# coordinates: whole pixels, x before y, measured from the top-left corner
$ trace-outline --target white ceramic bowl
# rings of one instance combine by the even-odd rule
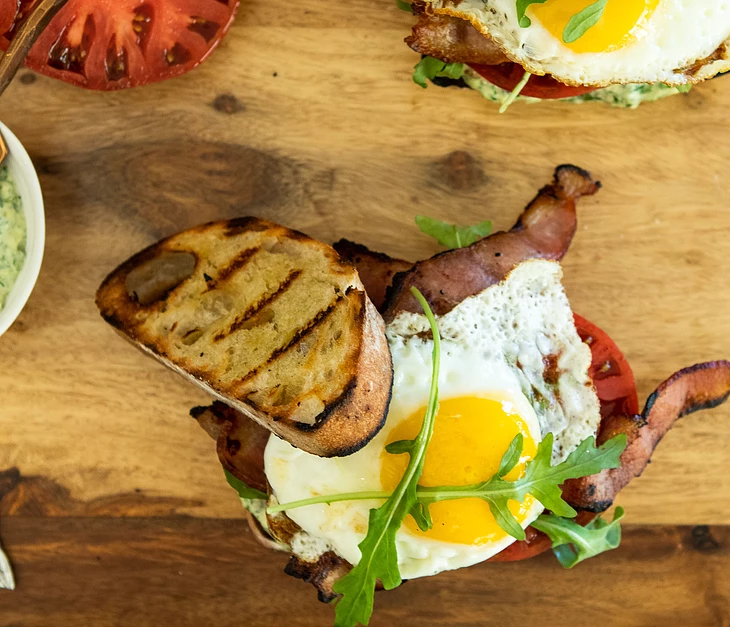
[[[5,306],[0,312],[0,336],[6,331],[19,315],[30,296],[38,277],[43,256],[45,240],[45,227],[44,204],[40,184],[34,167],[28,154],[18,139],[5,125],[0,122],[0,131],[10,151],[5,161],[15,181],[22,203],[27,226],[26,259],[17,279],[6,300]]]

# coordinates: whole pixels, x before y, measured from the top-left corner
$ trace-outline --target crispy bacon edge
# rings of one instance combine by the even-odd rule
[[[419,20],[412,28],[412,34],[405,39],[405,43],[418,53],[436,58],[446,62],[486,65],[494,65],[511,61],[491,38],[484,35],[468,21],[449,15],[430,14],[423,3],[414,3],[412,7]]]
[[[375,252],[360,244],[342,238],[332,246],[340,256],[349,261],[355,266],[362,282],[369,297],[375,306],[380,311],[384,303],[387,289],[391,284],[396,274],[408,270],[413,267],[413,263],[405,260],[394,258],[382,253]]]
[[[730,361],[712,361],[691,366],[674,374],[661,384],[649,397],[641,416],[611,416],[602,420],[597,438],[599,444],[619,434],[627,434],[627,447],[621,456],[621,465],[618,469],[605,470],[598,474],[580,479],[570,480],[563,485],[563,496],[575,509],[598,513],[602,512],[610,507],[620,490],[627,486],[632,479],[641,475],[648,464],[654,449],[678,419],[698,411],[719,406],[730,397]]]
[[[383,308],[386,322],[391,321],[402,311],[420,313],[420,307],[410,291],[411,287],[416,287],[424,294],[435,314],[443,315],[464,300],[503,280],[514,267],[523,261],[535,258],[559,260],[564,257],[576,231],[576,201],[582,197],[595,194],[601,186],[588,172],[572,165],[561,165],[556,168],[552,183],[543,188],[522,214],[513,228],[507,232],[498,232],[467,247],[445,252],[415,264],[410,270],[396,274],[388,291]]]

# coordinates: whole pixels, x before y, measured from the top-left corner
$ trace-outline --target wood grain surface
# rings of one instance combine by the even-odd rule
[[[266,217],[330,242],[344,236],[392,254],[416,260],[438,250],[413,224],[416,213],[465,224],[492,218],[498,228],[508,227],[558,163],[573,162],[600,177],[605,189],[579,206],[579,231],[565,263],[565,284],[574,309],[611,333],[633,365],[642,399],[667,375],[691,363],[730,356],[730,274],[726,112],[730,102],[730,77],[714,80],[685,95],[626,112],[601,105],[516,105],[502,117],[477,94],[456,89],[418,88],[409,77],[417,56],[401,43],[413,19],[388,0],[311,1],[303,8],[278,0],[247,1],[228,39],[205,65],[183,78],[125,93],[93,94],[23,71],[0,101],[0,117],[24,142],[37,166],[47,202],[47,253],[37,288],[19,320],[0,341],[0,531],[18,570],[18,592],[0,594],[0,625],[282,625],[327,625],[329,610],[317,604],[310,589],[282,575],[283,556],[268,556],[251,542],[234,495],[223,480],[212,442],[188,416],[189,407],[207,401],[202,393],[126,345],[99,319],[92,297],[103,276],[128,256],[166,234],[212,219],[246,215]],[[728,535],[730,520],[730,405],[683,420],[662,442],[650,467],[618,499],[627,511],[627,542],[618,552],[564,574],[549,556],[522,566],[483,566],[412,584],[379,600],[378,624],[533,624],[726,625],[730,623]],[[686,548],[694,525],[718,525],[710,552]]]

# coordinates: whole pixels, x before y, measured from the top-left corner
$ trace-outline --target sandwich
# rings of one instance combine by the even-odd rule
[[[410,5],[399,1],[399,6],[414,13],[418,19],[405,43],[423,56],[414,71],[414,81],[425,88],[429,81],[442,86],[455,85],[472,88],[489,100],[501,102],[503,110],[519,97],[533,102],[543,99],[563,99],[573,102],[602,101],[615,106],[634,108],[645,102],[688,91],[693,86],[730,69],[727,50],[730,43],[730,8],[722,3],[679,3],[668,0],[596,1],[546,0],[416,0]]]
[[[342,239],[331,248],[295,231],[255,218],[212,223],[174,235],[132,257],[109,275],[96,294],[101,315],[125,338],[217,397],[210,406],[194,408],[190,413],[214,440],[228,483],[236,490],[255,534],[265,546],[291,554],[286,572],[315,586],[320,601],[335,604],[335,624],[343,627],[369,624],[376,588],[392,589],[402,582],[484,562],[528,559],[551,548],[565,568],[619,546],[622,508],[605,517],[618,492],[644,470],[657,443],[679,417],[723,403],[730,394],[730,361],[701,363],[672,375],[649,397],[640,413],[633,374],[617,346],[597,327],[573,312],[561,282],[561,263],[576,231],[576,202],[601,188],[586,171],[567,165],[556,168],[554,180],[540,191],[509,231],[492,233],[488,222],[464,228],[420,217],[417,224],[450,250],[414,264]]]

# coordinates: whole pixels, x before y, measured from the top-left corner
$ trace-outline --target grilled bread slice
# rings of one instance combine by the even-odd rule
[[[97,304],[104,319],[139,347],[302,450],[321,456],[345,456],[361,448],[378,432],[385,420],[392,382],[392,366],[382,318],[368,298],[354,266],[342,259],[332,248],[305,235],[257,218],[243,218],[207,224],[172,236],[140,252],[111,273],[97,291]]]

